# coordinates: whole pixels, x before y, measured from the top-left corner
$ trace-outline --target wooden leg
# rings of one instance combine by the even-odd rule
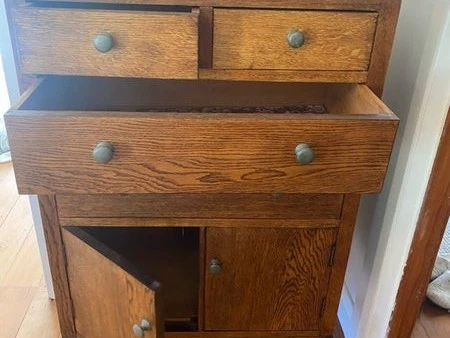
[[[67,338],[76,337],[76,332],[68,279],[66,268],[66,264],[65,255],[57,212],[56,201],[55,196],[51,195],[40,195],[38,198],[48,253],[57,309],[61,333],[62,337]]]
[[[337,238],[335,257],[329,282],[329,292],[326,303],[322,325],[320,330],[322,336],[332,335],[337,323],[337,311],[339,303],[345,275],[349,253],[350,253],[351,244],[360,200],[360,195],[354,194],[347,194],[344,199],[339,230]]]

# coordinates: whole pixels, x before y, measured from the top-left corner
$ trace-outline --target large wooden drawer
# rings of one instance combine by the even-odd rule
[[[26,194],[133,193],[322,193],[379,192],[382,186],[398,124],[397,117],[364,85],[349,85],[250,83],[146,80],[134,81],[123,79],[78,78],[70,79],[57,77],[46,79],[24,96],[21,102],[5,116],[19,192]],[[107,164],[98,163],[93,158],[93,150],[107,141],[111,147]],[[306,159],[293,152],[300,143],[308,147]]]
[[[365,12],[304,11],[256,10],[245,10],[215,9],[214,17],[213,68],[218,69],[295,70],[363,71],[367,70],[369,65],[378,14]],[[287,38],[293,33],[292,42]]]
[[[166,12],[102,10],[47,8],[20,8],[13,13],[15,33],[19,52],[19,66],[23,73],[130,77],[175,78],[192,79],[197,78],[198,68],[198,14],[189,12],[180,13]]]

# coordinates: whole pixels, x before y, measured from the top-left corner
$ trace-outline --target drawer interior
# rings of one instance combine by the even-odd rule
[[[248,113],[338,115],[373,115],[396,119],[390,109],[365,85],[351,84],[326,84],[243,82],[214,81],[202,80],[197,81],[183,80],[176,81],[160,80],[92,77],[66,77],[52,76],[41,79],[37,85],[28,92],[12,110],[59,111],[89,111],[163,112],[198,113]]]
[[[199,283],[200,277],[199,262],[199,228],[139,228],[83,227],[82,231],[87,233],[122,258],[140,275],[147,276],[161,284],[161,294],[162,312],[165,324],[165,331],[174,332],[194,331],[198,330],[199,301]]]

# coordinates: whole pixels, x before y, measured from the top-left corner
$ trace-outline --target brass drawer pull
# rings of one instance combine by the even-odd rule
[[[105,53],[109,51],[113,48],[115,44],[113,36],[109,33],[100,33],[94,38],[94,42],[93,42],[96,49],[100,52]]]
[[[112,160],[114,153],[114,147],[112,143],[110,142],[102,141],[95,146],[92,153],[93,158],[99,163],[106,164]]]
[[[133,325],[133,331],[136,337],[144,337],[145,335],[145,331],[147,331],[151,330],[151,324],[148,320],[144,319],[143,318],[140,325],[136,324]]]
[[[302,164],[307,164],[311,163],[314,159],[314,152],[312,148],[307,144],[303,143],[296,145],[295,151],[295,155],[298,162]]]
[[[305,42],[305,37],[303,32],[296,29],[289,31],[287,38],[288,44],[293,48],[299,48],[303,46]]]

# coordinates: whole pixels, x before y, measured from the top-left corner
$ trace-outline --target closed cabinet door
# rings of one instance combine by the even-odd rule
[[[157,322],[161,318],[157,309],[159,282],[139,273],[126,259],[81,228],[63,228],[63,235],[64,244],[66,249],[68,274],[71,294],[75,315],[75,324],[78,337],[106,337],[110,338],[135,337],[158,338],[162,337],[163,325]]]
[[[319,330],[321,313],[326,294],[330,269],[329,264],[335,238],[335,229],[251,228],[208,228],[207,234],[206,274],[205,291],[205,330],[229,330],[244,331],[251,330],[284,331],[308,331],[312,334]]]

